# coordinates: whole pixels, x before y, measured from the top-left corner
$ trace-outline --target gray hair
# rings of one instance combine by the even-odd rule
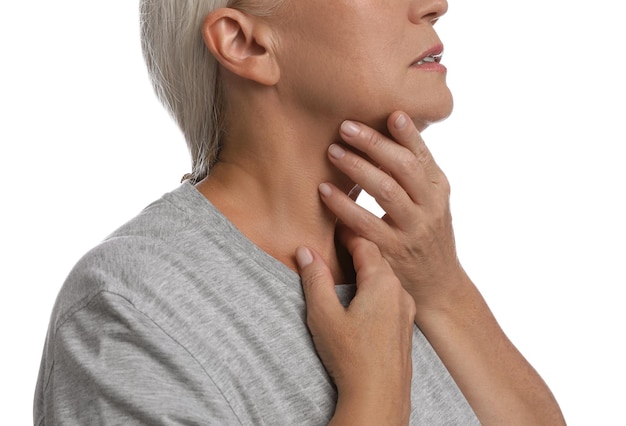
[[[192,158],[192,171],[183,178],[195,183],[206,177],[218,158],[225,129],[224,102],[222,84],[218,74],[218,64],[204,43],[201,30],[204,20],[209,13],[221,7],[231,7],[253,15],[264,16],[270,15],[281,1],[237,0],[140,0],[141,38],[143,54],[154,89],[158,97],[180,128],[185,138]]]

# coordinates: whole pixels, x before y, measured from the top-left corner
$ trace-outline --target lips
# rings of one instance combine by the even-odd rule
[[[413,65],[421,65],[427,63],[431,63],[435,62],[438,63],[440,62],[443,55],[442,53],[434,55],[429,55],[420,60]]]
[[[426,64],[431,63],[440,63],[443,55],[443,45],[439,44],[432,47],[420,55],[410,66],[417,66]]]

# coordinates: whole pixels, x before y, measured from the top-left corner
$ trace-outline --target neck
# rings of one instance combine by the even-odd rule
[[[227,129],[228,138],[224,142],[219,162],[213,167],[209,176],[198,184],[198,189],[247,237],[265,251],[292,269],[297,270],[294,253],[298,246],[305,245],[317,251],[327,262],[337,283],[348,282],[351,278],[352,265],[335,242],[335,229],[336,219],[321,201],[318,192],[318,185],[323,182],[331,182],[348,193],[353,184],[330,164],[326,153],[329,145],[338,140],[338,122],[298,117],[293,111],[283,111],[279,114],[268,114],[268,108],[244,108],[239,110],[246,118]]]

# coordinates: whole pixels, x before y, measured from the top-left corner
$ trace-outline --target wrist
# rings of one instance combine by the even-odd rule
[[[363,389],[358,392],[353,393],[345,392],[339,394],[335,413],[329,424],[335,426],[356,425],[360,426],[377,425],[407,425],[409,421],[411,404],[410,399],[410,390],[407,396],[393,396],[376,389],[369,391]]]
[[[425,316],[442,316],[452,315],[477,296],[480,297],[479,293],[474,284],[461,266],[442,277],[431,280],[431,284],[427,286],[408,286],[408,292],[413,299],[416,307],[416,320]]]

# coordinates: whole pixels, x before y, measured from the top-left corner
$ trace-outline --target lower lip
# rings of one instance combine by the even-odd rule
[[[429,63],[425,63],[418,65],[412,65],[411,68],[418,69],[423,71],[438,72],[446,72],[447,68],[442,64],[437,62],[427,62]]]

